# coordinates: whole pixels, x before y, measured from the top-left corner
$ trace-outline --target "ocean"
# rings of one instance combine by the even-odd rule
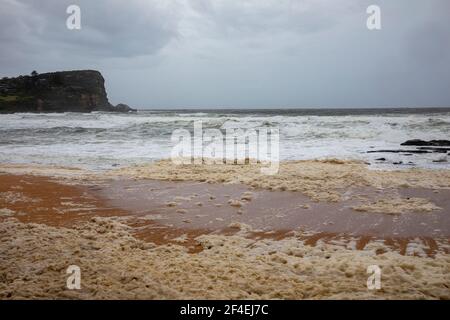
[[[432,153],[420,154],[367,152],[381,150],[410,150],[412,147],[400,147],[401,142],[411,139],[434,140],[432,139],[450,139],[450,108],[431,108],[411,109],[393,108],[391,109],[330,109],[198,110],[141,110],[136,113],[125,114],[100,112],[87,114],[77,113],[45,114],[0,114],[0,163],[16,163],[54,165],[86,168],[94,170],[107,170],[114,167],[141,164],[170,157],[173,144],[171,140],[172,132],[177,129],[186,129],[192,131],[194,121],[202,121],[204,129],[211,128],[224,130],[232,128],[250,129],[264,127],[275,127],[280,129],[280,159],[285,160],[320,159],[327,158],[354,159],[366,161],[372,168],[397,169],[416,167],[437,169],[450,167],[447,161],[448,153]]]

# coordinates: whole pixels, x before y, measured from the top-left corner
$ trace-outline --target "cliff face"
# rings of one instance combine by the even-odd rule
[[[100,72],[92,70],[82,70],[80,71],[67,71],[41,74],[32,76],[20,76],[16,78],[4,78],[0,80],[0,113],[27,112],[89,112],[96,111],[127,112],[134,110],[125,105],[121,105],[117,107],[112,106],[108,100],[104,84],[105,81]]]

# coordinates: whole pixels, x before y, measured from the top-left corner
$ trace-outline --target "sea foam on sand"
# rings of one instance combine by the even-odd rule
[[[238,224],[232,226],[240,228],[241,232],[232,236],[205,234],[196,238],[204,250],[197,253],[188,253],[186,248],[180,245],[156,245],[136,239],[128,226],[122,224],[118,218],[94,218],[70,228],[58,228],[40,224],[22,223],[15,219],[10,211],[5,211],[0,227],[0,299],[34,298],[151,299],[321,299],[359,298],[368,299],[388,298],[407,299],[450,299],[450,258],[447,247],[439,251],[432,257],[414,255],[420,251],[420,246],[410,246],[404,256],[377,242],[371,242],[361,250],[353,250],[337,244],[327,244],[319,241],[315,247],[307,245],[295,235],[281,240],[249,239],[245,235],[252,227]],[[263,189],[299,191],[318,201],[340,201],[349,188],[402,188],[407,187],[441,189],[450,189],[450,170],[372,171],[362,163],[338,160],[282,162],[278,176],[261,175],[258,166],[232,165],[198,165],[174,166],[168,159],[150,165],[127,168],[109,172],[106,177],[124,176],[139,179],[143,178],[175,181],[186,180],[226,183],[241,183]],[[81,267],[81,290],[66,289],[67,269],[71,264]],[[380,290],[367,290],[367,267],[371,265],[378,265],[382,270]],[[382,204],[384,209],[399,205],[400,198]]]
[[[0,224],[0,299],[39,298],[122,299],[321,299],[361,298],[366,299],[392,298],[409,299],[450,299],[450,256],[439,253],[433,258],[427,257],[403,256],[394,252],[376,253],[382,244],[372,244],[362,251],[349,250],[337,245],[319,244],[314,247],[306,245],[295,237],[279,241],[267,240],[256,241],[242,236],[204,235],[197,238],[205,250],[195,254],[187,253],[185,248],[175,245],[155,246],[136,239],[130,234],[128,227],[111,218],[95,218],[72,229],[51,227],[46,225],[21,223],[11,217]],[[382,271],[381,290],[368,290],[366,285],[368,276],[366,270],[369,265],[378,265]],[[81,269],[81,290],[67,290],[66,285],[67,276],[66,269],[71,265],[78,265]]]

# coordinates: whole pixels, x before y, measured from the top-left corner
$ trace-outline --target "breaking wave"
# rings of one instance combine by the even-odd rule
[[[249,129],[264,127],[276,127],[280,129],[280,159],[311,159],[329,157],[372,160],[366,151],[375,149],[399,148],[399,144],[409,139],[448,139],[450,131],[450,111],[444,110],[417,109],[411,110],[391,109],[387,110],[363,109],[354,111],[344,110],[231,110],[142,111],[131,114],[118,114],[97,112],[88,114],[73,113],[55,114],[16,114],[0,115],[0,162],[27,162],[64,165],[83,166],[97,169],[110,168],[113,164],[130,165],[170,157],[172,132],[177,129],[193,130],[194,122],[201,120],[203,129],[220,129],[224,131],[236,128]],[[427,159],[415,159],[414,163],[418,166],[449,166],[446,164],[433,164]]]

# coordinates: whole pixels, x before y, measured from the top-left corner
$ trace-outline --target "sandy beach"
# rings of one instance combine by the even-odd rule
[[[150,315],[162,313],[169,318],[203,317],[213,318],[283,318],[282,313],[298,315],[310,306],[314,314],[329,310],[336,316],[341,305],[347,316],[351,307],[345,304],[322,308],[306,300],[362,300],[450,300],[450,4],[448,0],[414,1],[290,1],[268,0],[98,1],[10,0],[0,2],[0,238],[0,301],[14,312],[31,309],[16,305],[18,300],[152,300],[140,302]],[[130,312],[116,301],[109,311]],[[415,301],[401,311],[426,308]]]
[[[417,169],[395,171],[369,170],[367,165],[360,162],[331,159],[319,161],[294,161],[281,163],[279,174],[274,176],[258,175],[258,167],[245,165],[193,165],[175,166],[168,159],[145,165],[115,169],[100,174],[83,170],[38,166],[2,165],[0,179],[1,278],[0,295],[1,299],[39,298],[128,299],[329,299],[352,298],[375,299],[450,299],[450,272],[450,171]],[[79,265],[82,271],[82,290],[67,290],[66,285],[68,265]],[[368,265],[379,265],[382,271],[382,289],[367,290]]]

